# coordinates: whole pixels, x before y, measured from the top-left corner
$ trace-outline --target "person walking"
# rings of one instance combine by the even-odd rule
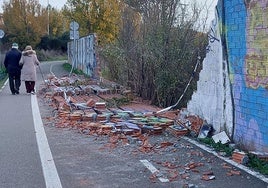
[[[22,68],[19,64],[19,62],[21,58],[22,53],[18,50],[18,45],[17,43],[13,43],[11,49],[11,50],[6,53],[4,61],[4,65],[6,69],[9,76],[9,84],[12,95],[19,94],[19,90],[21,83],[21,68]]]
[[[35,83],[37,79],[36,70],[36,68],[40,63],[35,52],[30,45],[29,45],[25,47],[24,51],[22,51],[22,57],[21,55],[20,65],[22,65],[21,76],[21,80],[24,81],[25,81],[26,92],[29,94],[35,94]]]

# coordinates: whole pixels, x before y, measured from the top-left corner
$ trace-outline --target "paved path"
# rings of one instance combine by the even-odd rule
[[[21,187],[29,188],[34,188],[51,187],[60,188],[61,184],[59,178],[57,177],[57,173],[44,130],[40,114],[36,95],[30,95],[26,94],[24,82],[22,82],[19,95],[11,95],[8,82],[2,87],[0,94],[0,157],[0,188],[23,188]]]
[[[43,177],[41,164],[35,134],[35,130],[34,128],[31,104],[31,98],[32,96],[24,94],[16,95],[11,95],[9,89],[9,85],[7,84],[0,93],[0,117],[1,121],[0,130],[0,167],[1,171],[0,180],[0,187],[45,187],[45,183]],[[22,88],[21,93],[25,93]]]

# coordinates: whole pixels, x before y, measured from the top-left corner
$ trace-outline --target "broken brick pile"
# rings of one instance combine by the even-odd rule
[[[112,109],[108,108],[108,103],[105,99],[117,97],[121,98],[131,96],[129,90],[126,90],[121,86],[114,84],[109,88],[106,80],[104,88],[101,83],[94,81],[86,81],[75,76],[73,77],[63,77],[59,79],[52,75],[50,75],[47,83],[45,92],[43,93],[45,98],[51,101],[50,105],[57,111],[56,116],[57,116],[55,125],[58,127],[75,127],[85,134],[119,134],[132,135],[134,138],[138,134],[161,134],[166,131],[176,136],[183,136],[189,134],[189,128],[187,129],[183,123],[178,124],[175,120],[180,116],[180,110],[170,111],[159,114],[152,112],[145,112],[133,110],[122,110],[122,108],[113,107]],[[186,123],[190,122],[192,130],[198,133],[203,122],[198,116],[190,116]]]
[[[106,99],[117,97],[118,98],[133,96],[129,91],[120,86],[113,84],[111,88],[107,88],[107,82],[104,88],[98,81],[86,81],[75,76],[73,77],[63,77],[59,79],[54,76],[50,75],[48,81],[42,90],[45,100],[50,101],[50,105],[54,108],[55,115],[54,120],[54,126],[61,128],[77,128],[81,133],[91,135],[110,135],[109,147],[115,147],[119,140],[123,143],[129,142],[126,136],[131,136],[133,140],[138,140],[142,143],[139,151],[144,152],[149,152],[153,150],[153,147],[149,144],[148,139],[145,135],[153,135],[162,134],[164,131],[178,137],[186,135],[192,132],[196,135],[198,135],[204,122],[200,117],[192,115],[188,115],[183,118],[180,110],[167,111],[159,114],[146,110],[141,111],[131,109],[131,104],[125,107],[126,110],[116,107],[110,108]],[[245,153],[238,152],[234,152],[232,158],[236,163],[244,164],[248,159]],[[204,180],[213,179],[213,175],[204,174]]]
[[[232,160],[240,164],[247,164],[249,159],[246,153],[241,151],[235,150],[232,155]]]

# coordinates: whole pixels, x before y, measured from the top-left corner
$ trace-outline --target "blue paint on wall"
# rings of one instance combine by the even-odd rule
[[[228,58],[231,82],[232,82],[232,87],[234,100],[235,118],[234,141],[239,144],[240,144],[249,150],[264,152],[268,152],[268,114],[267,116],[268,109],[267,89],[262,88],[253,89],[246,86],[245,71],[246,62],[245,58],[247,54],[247,45],[246,47],[247,39],[247,11],[244,0],[218,0],[217,10],[221,19],[225,19],[225,23],[227,46]],[[223,9],[224,11],[222,16],[221,14]],[[224,14],[225,18],[222,18]]]

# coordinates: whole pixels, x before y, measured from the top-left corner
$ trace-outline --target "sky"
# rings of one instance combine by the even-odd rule
[[[68,1],[66,0],[39,0],[39,2],[43,5],[47,5],[48,3],[52,5],[52,7],[59,8],[59,9],[63,7],[63,5]],[[206,2],[207,5],[212,5],[214,8],[215,6],[216,5],[218,0],[182,0],[183,2],[188,3],[193,2],[202,3]],[[2,0],[0,0],[1,3]]]
[[[49,3],[52,7],[59,9],[61,9],[63,6],[67,1],[68,0],[39,0],[40,4],[44,6],[45,6]],[[212,16],[214,16],[214,8],[217,3],[218,0],[182,0],[182,2],[187,3],[187,4],[193,2],[195,2],[203,4],[205,2],[207,5],[211,5],[210,10]],[[8,0],[0,0],[0,4],[2,8],[2,6],[4,1],[10,1]]]
[[[207,7],[209,12],[209,16],[207,22],[207,26],[210,26],[211,21],[214,19],[215,13],[215,7],[218,1],[219,0],[181,0],[181,2],[182,2],[189,5],[194,2],[195,2],[201,5],[202,7],[205,3],[206,4],[205,8]],[[68,0],[39,0],[40,4],[44,6],[47,6],[48,2],[52,7],[59,9],[61,9],[63,6],[67,1]],[[0,2],[2,1],[4,0],[0,0]]]
[[[48,3],[53,7],[59,9],[61,9],[63,6],[67,1],[68,0],[39,0],[39,3],[44,6],[47,6],[48,4]]]
[[[206,3],[208,7],[209,5],[210,7],[210,9],[209,10],[212,16],[213,15],[214,17],[214,8],[216,5],[218,0],[183,0],[181,1],[188,4],[192,2],[196,2],[202,4]],[[60,9],[64,6],[63,5],[68,1],[66,0],[39,0],[40,4],[44,5],[45,7],[48,3],[54,7]],[[2,0],[0,0],[1,3]]]
[[[44,6],[47,6],[48,5],[48,1],[50,5],[55,8],[60,9],[64,6],[63,5],[68,1],[66,0],[39,0],[39,3]],[[0,0],[0,7],[1,5],[0,10],[0,12],[2,12],[2,8],[3,2],[7,1],[7,2],[10,0]]]
[[[218,0],[181,0],[183,3],[190,4],[194,2],[197,2],[199,4],[204,5],[204,2],[209,8],[209,17],[207,23],[209,26],[215,14],[214,14],[216,3],[217,5]],[[48,2],[51,6],[60,10],[67,1],[68,0],[39,0],[39,3],[44,6],[47,6],[48,4]],[[2,10],[1,8],[3,4],[3,1],[10,1],[8,0],[0,0],[0,12],[2,12]]]

